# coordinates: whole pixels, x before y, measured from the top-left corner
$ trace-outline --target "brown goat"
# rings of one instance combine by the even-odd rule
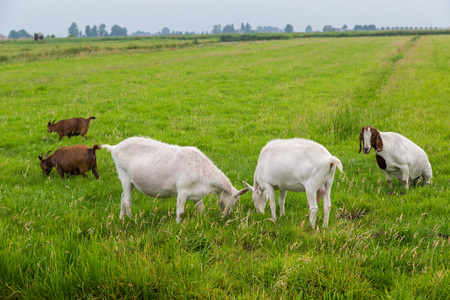
[[[69,175],[81,175],[86,178],[86,171],[92,170],[95,178],[98,179],[99,177],[97,170],[97,165],[95,151],[100,149],[99,145],[95,145],[91,148],[86,145],[76,145],[57,149],[52,155],[48,156],[51,151],[46,152],[45,159],[42,154],[38,157],[41,161],[40,165],[44,174],[48,175],[54,166],[63,180],[66,173]]]
[[[76,136],[80,135],[87,139],[86,134],[88,130],[91,119],[96,119],[93,115],[87,119],[79,117],[80,118],[73,118],[64,120],[60,120],[59,122],[55,124],[56,119],[51,122],[47,123],[47,132],[57,132],[60,140],[65,136],[71,137],[72,136]]]

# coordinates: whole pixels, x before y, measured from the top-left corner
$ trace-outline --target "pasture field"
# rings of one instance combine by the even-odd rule
[[[450,35],[411,36],[299,39],[242,43],[190,43],[183,47],[124,47],[129,41],[64,40],[38,44],[17,41],[0,45],[0,92],[0,299],[286,299],[450,299],[450,148]],[[79,144],[116,144],[130,136],[146,136],[172,144],[197,146],[230,178],[236,188],[243,189],[242,179],[251,183],[260,149],[271,139],[299,137],[311,139],[322,144],[343,162],[344,173],[336,172],[331,195],[330,227],[322,228],[323,208],[320,202],[316,229],[310,227],[305,193],[287,193],[286,215],[273,222],[268,208],[264,214],[256,214],[250,193],[243,195],[230,216],[222,217],[214,196],[205,197],[205,212],[200,215],[189,200],[182,224],[175,223],[176,199],[152,199],[135,191],[132,200],[132,218],[119,219],[121,187],[111,155],[104,150],[96,152],[100,178],[75,176],[63,181],[55,170],[45,177],[39,166],[38,155],[65,146]],[[434,170],[431,186],[412,186],[407,192],[396,179],[390,189],[372,154],[358,154],[360,127],[369,125],[383,131],[395,131],[409,138],[426,151]],[[58,139],[57,134],[45,132],[47,122],[76,116],[94,116],[85,140],[80,137]],[[63,48],[80,47],[95,47],[103,51],[57,52]],[[10,54],[23,52],[22,47],[33,56]]]

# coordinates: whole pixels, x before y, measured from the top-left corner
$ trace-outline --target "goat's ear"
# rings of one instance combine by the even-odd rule
[[[363,136],[365,127],[362,127],[361,130],[359,137],[359,143],[360,147],[358,153],[360,153],[362,149],[362,145],[361,143],[363,139]]]
[[[247,189],[244,189],[239,191],[234,195],[235,197],[240,196],[248,192],[249,191],[248,187]]]
[[[383,142],[380,134],[377,130],[376,132],[375,139],[375,144],[374,146],[378,152],[381,152],[383,149]]]
[[[254,190],[254,188],[244,181],[243,180],[243,184],[247,187],[247,191],[250,190],[253,192]]]
[[[40,160],[41,162],[43,160],[42,155],[42,154],[39,156],[38,157]]]

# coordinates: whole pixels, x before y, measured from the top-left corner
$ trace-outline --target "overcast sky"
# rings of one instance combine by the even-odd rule
[[[254,30],[259,26],[273,26],[283,29],[287,24],[291,24],[296,32],[304,32],[307,25],[311,25],[314,30],[322,30],[324,25],[330,25],[341,28],[345,23],[351,30],[356,25],[367,25],[374,24],[377,28],[390,26],[437,27],[450,28],[450,0],[280,0],[144,0],[0,0],[0,34],[8,35],[10,31],[24,29],[29,33],[40,32],[46,35],[54,35],[65,38],[68,34],[68,29],[72,22],[77,23],[79,29],[84,33],[86,25],[96,25],[105,24],[108,33],[114,24],[127,28],[129,34],[138,31],[156,33],[166,26],[172,31],[211,32],[215,24],[225,25],[234,24],[235,29],[248,22]]]

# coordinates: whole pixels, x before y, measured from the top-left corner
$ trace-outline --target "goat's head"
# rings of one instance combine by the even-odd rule
[[[250,186],[249,184],[244,181],[243,182],[243,183],[248,189],[252,191],[252,197],[256,210],[261,213],[264,213],[268,197],[266,191],[262,191],[259,187],[258,183],[256,181],[254,187]]]
[[[57,120],[56,119],[51,122],[49,121],[47,125],[47,130],[48,132],[52,132],[54,131],[53,128],[55,124],[53,123]]]
[[[358,153],[360,153],[362,149],[365,154],[368,154],[372,148],[379,152],[383,150],[383,142],[381,138],[380,132],[376,129],[370,126],[366,127],[362,127],[359,137],[360,148]],[[363,142],[362,146],[361,142]]]
[[[46,153],[45,158],[42,154],[39,156],[40,162],[41,160],[40,166],[42,169],[44,174],[49,175],[49,174],[53,167],[53,164],[51,160],[51,155],[49,158],[48,156],[51,151],[51,150]]]
[[[223,215],[227,215],[232,212],[233,209],[236,204],[240,199],[240,196],[246,193],[250,189],[244,189],[239,191],[233,188],[231,188],[235,191],[231,194],[227,192],[223,191],[219,194],[218,195],[218,204]]]

